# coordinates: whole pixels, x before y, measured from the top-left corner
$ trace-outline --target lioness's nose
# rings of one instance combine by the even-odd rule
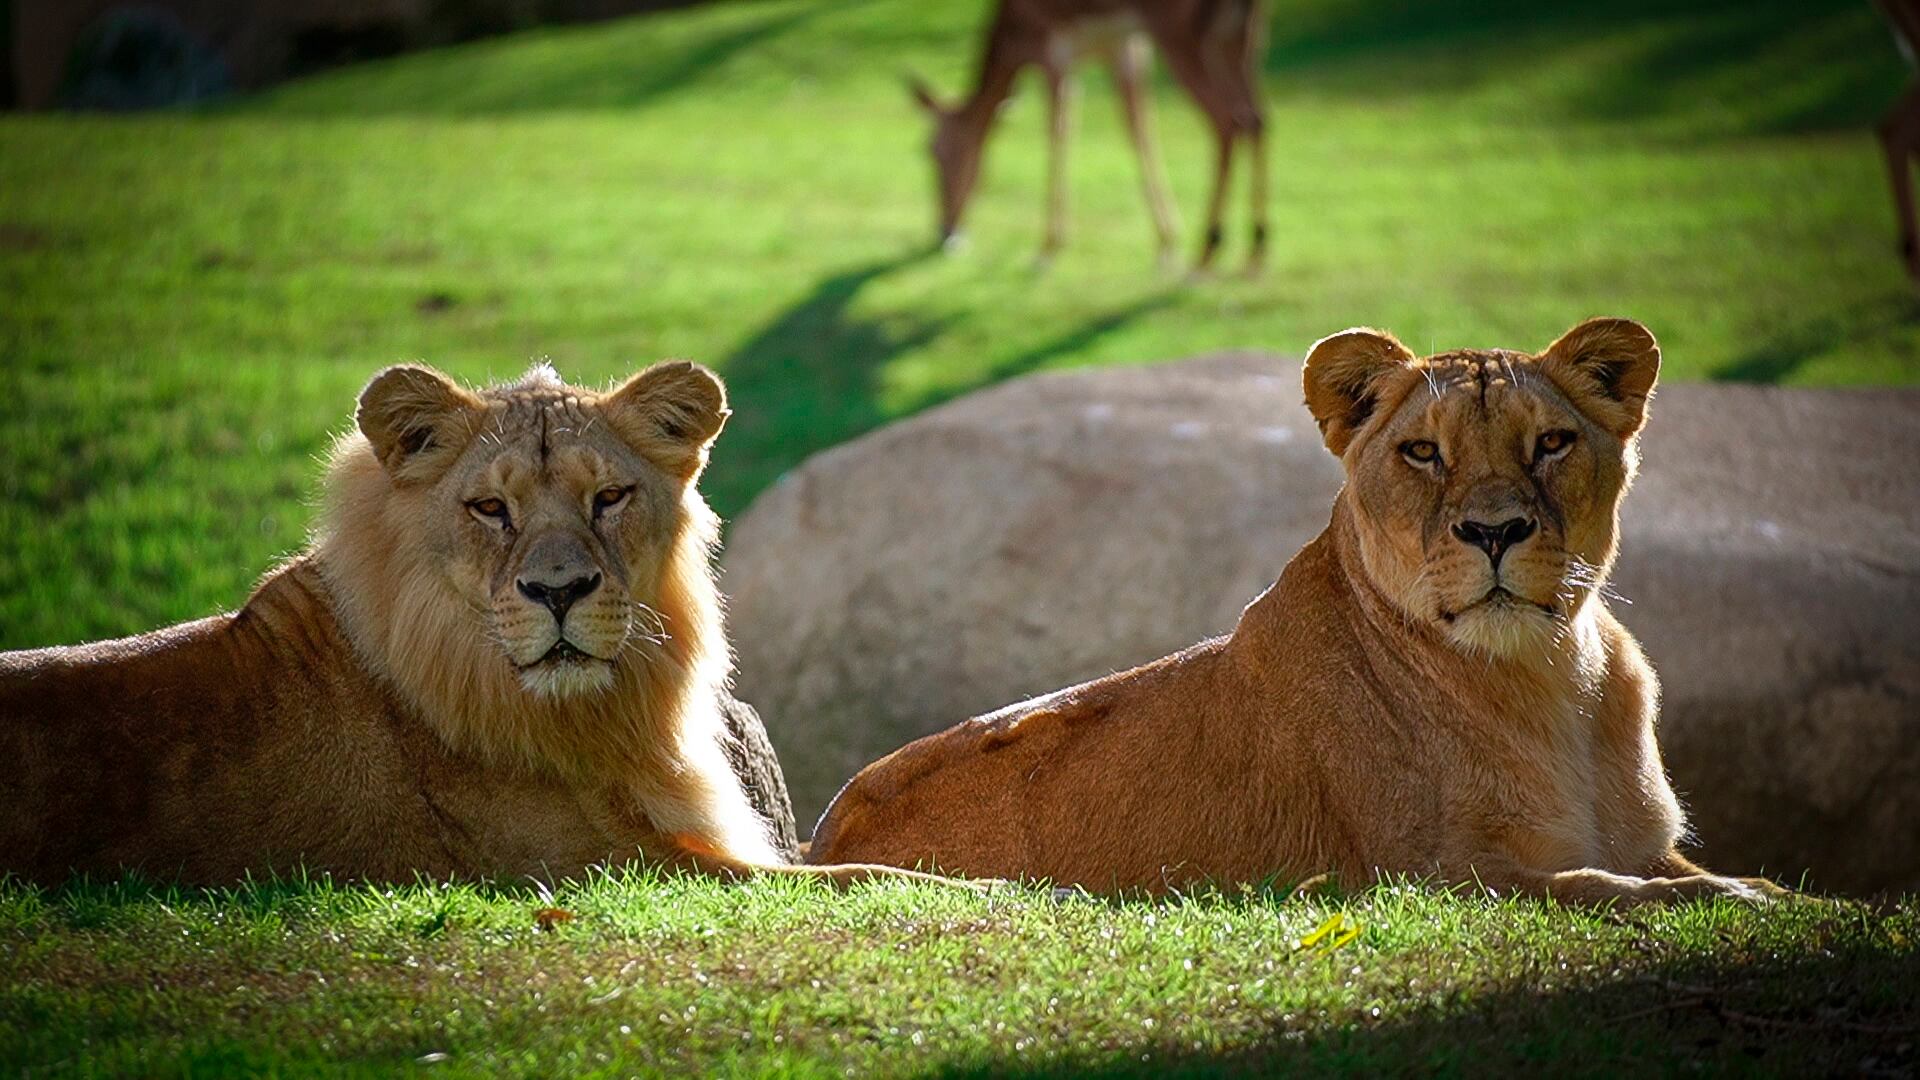
[[[1531,536],[1538,526],[1534,520],[1526,517],[1514,517],[1497,524],[1490,524],[1469,520],[1462,521],[1452,527],[1453,534],[1461,541],[1479,548],[1487,554],[1496,571],[1505,552]]]
[[[552,612],[557,622],[563,621],[567,612],[574,603],[595,591],[601,583],[602,577],[597,571],[557,585],[526,578],[517,579],[516,584],[519,591],[529,599],[546,607]]]

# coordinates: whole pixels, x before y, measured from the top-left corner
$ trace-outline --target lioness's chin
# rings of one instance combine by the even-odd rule
[[[595,658],[575,658],[550,660],[519,670],[522,687],[534,695],[551,699],[560,699],[605,691],[614,684],[613,663]]]
[[[1540,650],[1551,644],[1561,630],[1560,622],[1548,610],[1524,601],[1482,604],[1443,621],[1442,625],[1449,639],[1461,648],[1504,658],[1517,658]]]

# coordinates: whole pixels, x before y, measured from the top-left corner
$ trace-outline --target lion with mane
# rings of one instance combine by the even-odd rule
[[[1039,878],[1101,890],[1161,891],[1196,882],[1300,881],[1330,871],[1351,884],[1399,874],[1578,902],[1779,894],[1772,882],[1708,874],[1678,852],[1685,824],[1655,742],[1657,682],[1636,641],[1611,613],[1601,591],[1616,552],[1619,507],[1636,465],[1636,443],[1661,360],[1653,334],[1628,319],[1594,319],[1574,328],[1541,353],[1469,349],[1419,359],[1389,334],[1357,328],[1317,342],[1303,368],[1307,406],[1347,475],[1327,527],[1245,611],[1233,633],[1138,668],[1012,706],[917,741],[867,767],[842,790],[818,826],[808,857],[823,862],[856,859],[979,875]]]
[[[818,875],[786,861],[727,759],[726,688],[730,664],[711,561],[718,525],[695,485],[729,410],[720,379],[697,364],[655,364],[607,394],[572,388],[543,366],[513,384],[474,392],[423,366],[398,366],[377,374],[359,398],[356,429],[336,442],[325,482],[325,508],[310,548],[269,573],[240,610],[118,641],[0,654],[0,871],[43,882],[130,870],[185,883],[223,884],[254,874],[318,871],[360,879],[565,877],[591,866],[639,860],[729,875],[764,869]],[[820,874],[838,883],[898,870],[839,866]]]

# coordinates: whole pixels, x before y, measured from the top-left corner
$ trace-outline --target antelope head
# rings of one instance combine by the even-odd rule
[[[930,115],[934,123],[929,149],[934,166],[937,189],[939,237],[942,247],[952,248],[960,242],[961,220],[977,181],[985,134],[984,125],[975,123],[966,109],[942,105],[923,80],[910,76],[908,80],[909,89],[918,105]]]

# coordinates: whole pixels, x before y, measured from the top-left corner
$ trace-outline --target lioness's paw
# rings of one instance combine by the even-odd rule
[[[1737,878],[1712,875],[1701,875],[1708,885],[1695,895],[1704,896],[1719,896],[1757,904],[1769,904],[1793,897],[1792,892],[1764,878],[1752,877]]]
[[[1771,902],[1828,907],[1844,906],[1847,902],[1841,899],[1816,895],[1812,893],[1789,888],[1765,878],[1751,877],[1738,879],[1744,885],[1762,894],[1762,902]]]
[[[1770,903],[1787,894],[1785,890],[1763,879],[1753,878],[1744,879],[1708,874],[1699,874],[1680,877],[1649,879],[1637,897],[1640,902],[1667,903],[1721,897],[1759,904]]]
[[[1731,898],[1756,903],[1771,903],[1776,897],[1764,889],[1758,888],[1748,879],[1725,879],[1721,886],[1721,895]]]
[[[1739,884],[1758,893],[1765,898],[1771,900],[1792,898],[1800,895],[1768,879],[1757,877],[1736,878]]]

